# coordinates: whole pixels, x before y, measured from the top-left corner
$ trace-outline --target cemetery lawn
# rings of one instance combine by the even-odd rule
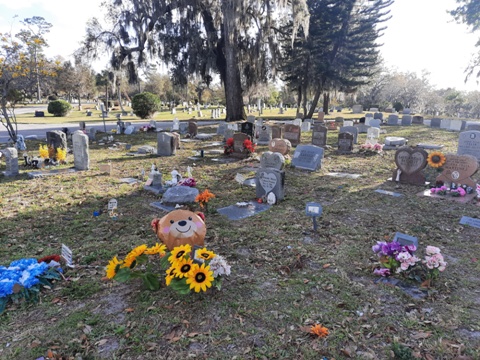
[[[208,142],[182,143],[175,157],[129,157],[121,146],[110,149],[111,145],[90,145],[91,170],[30,180],[24,172],[17,178],[0,177],[0,265],[7,265],[15,259],[59,254],[62,243],[72,248],[75,269],[65,268],[65,279],[50,289],[43,289],[38,303],[9,305],[0,318],[0,359],[33,359],[54,354],[65,359],[322,359],[391,359],[395,351],[398,359],[480,359],[480,254],[479,229],[458,224],[462,216],[480,217],[480,206],[416,196],[425,186],[397,185],[387,180],[394,170],[394,151],[385,151],[383,155],[366,156],[356,152],[350,155],[339,155],[327,148],[321,171],[311,173],[286,167],[286,196],[284,201],[253,217],[231,222],[214,210],[255,198],[255,189],[238,184],[234,179],[237,173],[253,177],[259,161],[252,159],[231,163],[214,162],[213,158],[223,156],[206,153],[204,158],[188,160]],[[224,281],[221,291],[212,288],[206,293],[181,296],[166,286],[155,292],[145,290],[140,280],[123,284],[106,280],[104,267],[113,256],[123,257],[134,247],[145,243],[151,246],[158,241],[150,226],[151,220],[166,214],[148,205],[160,198],[144,190],[142,185],[121,184],[118,179],[138,176],[143,168],[147,172],[155,162],[167,181],[174,167],[184,175],[191,165],[200,192],[207,188],[217,196],[208,204],[206,246],[225,257],[232,267],[232,274]],[[449,265],[432,288],[420,290],[421,297],[414,297],[397,287],[376,282],[379,278],[372,273],[378,262],[370,247],[378,241],[391,240],[397,231],[419,238],[419,257],[423,257],[426,245],[439,246]],[[419,143],[445,144],[444,153],[456,153],[458,133],[420,126],[402,127],[385,127],[389,136],[405,136],[410,146]],[[117,141],[132,144],[132,150],[141,145],[156,145],[156,133],[115,136]],[[305,204],[312,201],[321,203],[324,211],[315,234],[312,229],[312,219],[305,215]],[[329,329],[328,337],[320,338],[302,331],[302,327],[321,324]],[[113,198],[118,200],[119,219],[113,220],[107,216],[107,202]],[[326,176],[329,172],[361,174],[359,180]],[[98,166],[110,161],[114,168],[112,175],[101,174]],[[26,141],[30,155],[37,155],[39,141]],[[396,197],[375,193],[376,188],[404,194]],[[338,132],[329,132],[328,145],[334,145]],[[434,180],[437,171],[429,169],[427,173],[428,181]],[[302,143],[310,143],[310,132],[302,134]],[[214,127],[201,127],[200,132],[216,133]],[[359,134],[359,143],[365,143],[365,134]],[[258,153],[268,150],[267,146],[259,146]],[[103,211],[99,217],[93,217],[93,211]],[[419,284],[406,283],[420,289]],[[0,170],[6,169],[2,160]]]
[[[35,117],[33,113],[20,114],[16,115],[18,124],[54,124],[71,123],[77,125],[79,121],[92,122],[102,122],[101,111],[95,109],[95,104],[82,105],[82,111],[78,111],[78,106],[74,106],[71,112],[66,117],[56,117],[46,111],[44,117]],[[178,107],[175,115],[172,115],[170,110],[166,109],[156,113],[152,119],[157,121],[171,121],[176,117],[181,121],[193,119],[198,112],[194,111],[190,114],[183,112],[183,108]],[[278,120],[283,120],[294,119],[296,114],[296,109],[287,109],[284,114],[278,115],[278,109],[265,109],[261,117],[265,120],[273,119]],[[347,120],[352,119],[357,119],[361,116],[358,114],[354,114],[350,111],[345,110],[345,112],[335,112],[325,116],[325,119],[333,119],[336,117],[343,117]],[[109,116],[105,118],[105,122],[117,122],[116,115],[122,113],[121,108],[117,107],[110,111]],[[148,122],[150,119],[143,120],[135,116],[130,116],[131,107],[124,107],[128,114],[122,116],[122,121],[144,121]],[[202,109],[203,117],[201,118],[196,117],[196,121],[207,120],[211,120],[211,109],[215,109],[215,106],[208,109]],[[92,116],[86,116],[86,110],[92,110]],[[226,116],[221,114],[216,120],[224,120]],[[258,116],[258,111],[250,114]],[[315,119],[317,115],[315,112]]]

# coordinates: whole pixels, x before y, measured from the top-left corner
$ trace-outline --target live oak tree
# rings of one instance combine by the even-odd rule
[[[89,24],[84,48],[88,54],[98,55],[98,51],[110,51],[111,63],[114,68],[124,67],[128,69],[131,81],[136,81],[138,68],[143,66],[153,59],[159,59],[169,64],[170,72],[175,83],[185,86],[189,75],[198,73],[208,85],[213,74],[217,72],[224,86],[227,110],[226,121],[242,120],[246,116],[243,105],[243,89],[264,81],[274,74],[277,55],[277,36],[275,23],[287,17],[291,17],[293,25],[291,29],[294,37],[299,28],[303,26],[304,34],[308,33],[308,12],[305,0],[166,0],[160,1],[138,0],[114,0],[107,4],[107,11],[112,22],[112,29],[107,31],[102,28],[97,20],[93,19]],[[105,45],[102,50],[100,44]]]
[[[329,93],[336,90],[348,93],[353,92],[360,86],[368,82],[380,60],[377,40],[383,29],[380,24],[388,20],[389,8],[394,0],[377,0],[373,1],[353,0],[338,1],[332,0],[307,0],[310,16],[309,37],[295,39],[295,45],[293,49],[289,48],[287,40],[285,45],[284,78],[291,88],[297,89],[298,95],[298,108],[302,107],[307,118],[311,118],[321,95],[324,95],[324,110],[328,112]],[[307,109],[307,100],[310,94],[314,94],[311,106]]]
[[[470,27],[472,32],[480,30],[480,2],[477,0],[456,0],[458,7],[449,13],[459,22],[464,23]],[[466,76],[465,81],[474,74],[477,78],[480,77],[480,70],[475,73],[476,69],[480,69],[480,49],[479,51],[474,57],[466,70],[467,75]],[[480,38],[476,45],[478,47],[480,47]]]

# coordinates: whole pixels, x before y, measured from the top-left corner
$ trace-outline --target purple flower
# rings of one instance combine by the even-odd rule
[[[382,249],[383,246],[388,244],[384,242],[379,242],[378,240],[377,244],[372,247],[372,251],[375,253],[379,253]]]
[[[411,253],[411,254],[417,250],[416,246],[414,245],[406,245],[405,248],[407,251]]]
[[[385,277],[390,275],[391,274],[389,269],[385,268],[379,268],[381,269],[376,269],[374,270],[374,274],[377,275]]]

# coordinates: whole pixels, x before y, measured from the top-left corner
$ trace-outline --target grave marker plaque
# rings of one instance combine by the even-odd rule
[[[259,128],[258,133],[258,139],[257,143],[260,145],[268,145],[272,139],[272,134],[271,127],[268,125],[263,125]]]
[[[255,125],[252,123],[248,122],[244,122],[242,123],[241,124],[241,133],[245,134],[253,138],[255,134]]]
[[[260,160],[260,164],[261,168],[273,168],[278,170],[282,170],[284,166],[285,162],[285,158],[284,157],[281,153],[268,151],[262,154]]]
[[[277,201],[283,200],[285,193],[284,185],[285,181],[285,172],[280,170],[272,169],[259,169],[256,174],[256,197],[261,198],[268,195],[272,191],[275,195]]]
[[[78,130],[73,133],[72,139],[74,159],[74,165],[75,169],[80,170],[88,170],[90,165],[89,158],[89,145],[88,136],[81,131],[82,130]]]
[[[285,155],[289,153],[291,149],[291,144],[289,140],[276,138],[270,141],[269,146],[269,151],[273,152],[277,152],[283,155]]]
[[[478,169],[478,160],[474,157],[470,155],[456,155],[446,154],[446,161],[442,168],[444,168],[442,172],[436,179],[437,181],[441,181],[449,183],[453,183],[457,184],[466,185],[475,189],[476,187],[476,182],[471,177]]]
[[[395,155],[395,162],[398,168],[394,171],[392,179],[399,182],[417,185],[425,185],[425,177],[422,172],[427,163],[428,152],[420,148],[411,148],[406,146],[398,149]]]
[[[251,140],[250,136],[247,135],[243,133],[235,133],[233,136],[234,144],[234,148],[233,153],[230,155],[237,158],[244,158],[248,157],[248,155],[244,150],[244,141],[247,140]]]
[[[465,132],[460,133],[459,137],[457,155],[471,155],[475,157],[480,162],[480,131],[473,130],[463,131]]]
[[[343,133],[347,132],[353,134],[354,137],[353,142],[355,144],[357,144],[358,132],[358,128],[353,126],[344,126],[340,128],[339,133]]]
[[[328,131],[326,127],[320,124],[316,124],[313,126],[312,137],[312,144],[316,146],[323,147],[325,147],[327,142],[327,133]]]
[[[283,131],[282,127],[277,125],[272,125],[274,126],[271,126],[272,135],[272,139],[281,139],[283,136]]]

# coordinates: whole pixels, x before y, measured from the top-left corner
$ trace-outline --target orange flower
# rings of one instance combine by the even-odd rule
[[[311,333],[318,336],[319,337],[325,337],[329,334],[329,330],[318,323],[310,328],[310,333]]]
[[[195,198],[195,202],[199,202],[201,207],[203,208],[203,205],[208,202],[211,198],[215,198],[215,195],[212,193],[207,189],[201,193]]]

